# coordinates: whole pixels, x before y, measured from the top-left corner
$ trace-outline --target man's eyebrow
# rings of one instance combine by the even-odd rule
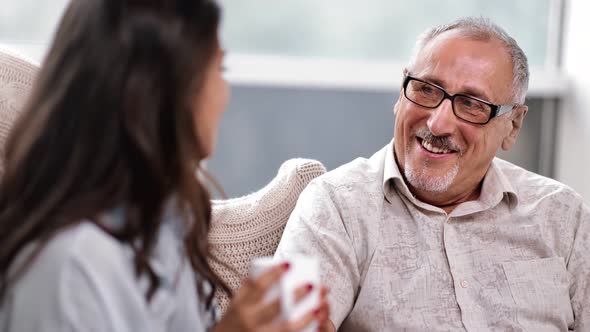
[[[490,97],[485,94],[478,89],[473,88],[468,86],[462,90],[461,94],[464,94],[478,98],[491,103],[490,98]]]
[[[444,82],[436,78],[428,76],[429,75],[425,75],[417,77],[419,78],[430,83],[432,83],[440,87],[445,88]]]
[[[465,86],[467,87],[462,87],[460,91],[456,91],[455,94],[462,94],[472,96],[481,99],[485,101],[490,102],[490,97],[485,94],[484,92],[479,89],[472,86]],[[446,90],[446,85],[443,80],[426,75],[420,78],[434,84]]]

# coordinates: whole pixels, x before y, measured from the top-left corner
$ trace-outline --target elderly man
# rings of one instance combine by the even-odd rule
[[[498,148],[509,150],[515,143],[527,110],[524,104],[529,75],[526,57],[515,41],[503,29],[483,18],[466,18],[428,31],[419,39],[415,56],[403,73],[403,84],[395,108],[395,139],[369,159],[359,158],[317,179],[305,189],[288,223],[277,252],[278,258],[303,253],[320,257],[323,282],[331,286],[331,318],[335,327],[345,331],[590,331],[590,211],[579,195],[563,184],[530,172],[495,157]]]

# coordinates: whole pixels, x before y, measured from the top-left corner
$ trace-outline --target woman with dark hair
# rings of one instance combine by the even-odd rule
[[[7,144],[4,175],[0,187],[0,330],[5,331],[201,331],[211,328],[216,331],[296,331],[315,319],[327,325],[328,307],[324,289],[320,306],[296,322],[278,321],[279,301],[264,302],[264,294],[289,266],[278,266],[254,280],[247,280],[236,294],[226,315],[218,323],[213,298],[214,289],[229,290],[210,267],[207,237],[210,221],[210,202],[208,193],[197,177],[200,162],[213,152],[218,122],[228,98],[228,87],[220,73],[223,54],[218,39],[219,9],[213,0],[73,0],[62,19],[29,101]],[[298,299],[304,297],[311,287],[302,287],[296,291]]]

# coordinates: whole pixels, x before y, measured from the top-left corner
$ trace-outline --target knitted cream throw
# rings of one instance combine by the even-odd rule
[[[294,208],[300,193],[311,180],[327,171],[319,161],[304,159],[290,159],[281,166],[276,177],[262,189],[252,194],[234,199],[213,201],[212,220],[212,226],[209,237],[213,255],[235,270],[235,272],[216,262],[211,262],[213,268],[234,292],[239,288],[242,279],[247,276],[251,259],[255,257],[272,256],[277,247],[290,214]],[[222,313],[226,311],[229,304],[229,297],[225,294],[218,291],[216,297]]]
[[[3,164],[2,162],[4,154],[6,141],[9,131],[18,117],[23,107],[27,97],[31,89],[38,67],[30,61],[21,56],[7,50],[0,48],[0,176],[3,172]]]

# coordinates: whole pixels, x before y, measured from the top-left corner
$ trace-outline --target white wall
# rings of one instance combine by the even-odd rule
[[[560,121],[558,125],[558,135],[556,143],[556,178],[577,190],[590,204],[590,35],[590,5],[588,0],[570,0],[567,4],[565,15],[565,32],[563,65],[566,72],[571,78],[572,88],[571,92],[565,99],[559,112]]]

